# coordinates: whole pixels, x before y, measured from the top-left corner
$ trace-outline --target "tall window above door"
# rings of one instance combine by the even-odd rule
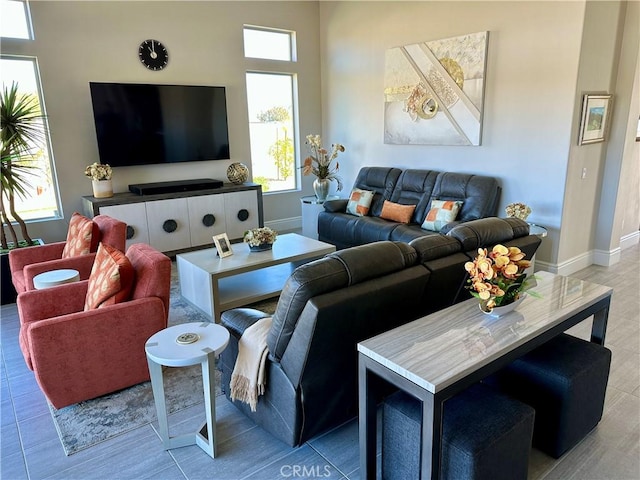
[[[25,0],[0,0],[0,36],[8,38],[15,38],[33,40],[33,35],[28,4]]]
[[[249,66],[255,65],[255,59],[260,59],[260,70],[247,68],[246,79],[247,98],[251,153],[252,176],[254,182],[261,184],[265,193],[270,193],[297,190],[299,182],[298,156],[297,97],[297,89],[295,61],[295,39],[294,32],[244,26],[245,55]],[[274,62],[264,62],[270,59]]]

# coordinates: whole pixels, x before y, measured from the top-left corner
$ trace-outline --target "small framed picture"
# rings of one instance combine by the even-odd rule
[[[608,128],[612,99],[612,95],[607,94],[603,95],[591,94],[585,94],[583,97],[582,114],[581,119],[578,145],[582,145],[601,142],[605,141],[605,138]]]
[[[226,233],[221,233],[223,234],[216,235],[212,237],[217,250],[220,257],[223,258],[228,256],[233,255],[233,251],[231,247],[231,244]]]

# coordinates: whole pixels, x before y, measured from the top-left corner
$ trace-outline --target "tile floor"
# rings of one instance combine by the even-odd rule
[[[163,451],[154,425],[147,425],[71,456],[65,456],[44,398],[23,360],[18,345],[19,325],[15,305],[6,305],[1,310],[1,369],[0,409],[1,437],[0,478],[7,480],[55,478],[60,479],[236,479],[319,478],[359,479],[357,424],[352,421],[310,441],[300,448],[293,449],[274,439],[241,414],[223,397],[217,397],[218,430],[220,439],[218,456],[214,461],[195,446]],[[531,451],[530,479],[640,479],[640,289],[640,244],[623,251],[621,262],[610,268],[593,266],[578,272],[574,276],[614,287],[606,345],[614,352],[603,421],[583,441],[559,460],[555,460],[536,450]],[[173,431],[194,431],[202,421],[204,414],[201,404],[176,414],[170,419]],[[587,339],[590,326],[588,321],[570,330],[577,336]]]

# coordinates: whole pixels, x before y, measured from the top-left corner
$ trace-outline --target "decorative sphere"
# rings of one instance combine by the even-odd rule
[[[247,181],[249,173],[247,166],[242,163],[236,162],[230,165],[227,170],[227,176],[230,182],[237,184],[241,184]]]

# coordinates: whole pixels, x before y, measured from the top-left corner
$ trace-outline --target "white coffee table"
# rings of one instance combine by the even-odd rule
[[[165,450],[196,444],[214,459],[216,448],[215,381],[215,359],[226,347],[229,341],[229,331],[222,326],[211,323],[186,323],[164,329],[149,338],[145,345],[159,425],[160,434]],[[197,433],[170,437],[169,433],[162,366],[177,367],[191,366],[199,363],[202,367],[202,371],[206,418],[206,422]]]
[[[271,250],[260,252],[251,252],[247,243],[232,244],[233,255],[222,258],[218,257],[214,248],[200,250],[176,255],[181,295],[190,303],[219,324],[222,311],[246,305],[279,295],[285,282],[296,267],[335,251],[335,246],[293,233],[279,235]]]
[[[80,277],[78,271],[73,269],[59,269],[57,270],[53,270],[41,273],[33,277],[34,288],[38,290],[75,282],[79,281]]]

